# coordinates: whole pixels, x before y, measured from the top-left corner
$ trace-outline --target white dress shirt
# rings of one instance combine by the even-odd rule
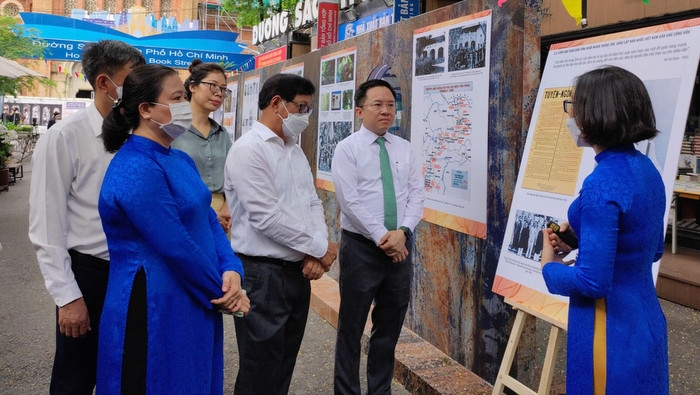
[[[94,105],[90,106],[56,124],[38,140],[32,158],[32,172],[30,188],[29,237],[35,248],[39,265],[45,280],[45,285],[58,307],[80,298],[82,294],[72,272],[68,250],[73,249],[81,253],[109,260],[107,243],[98,212],[98,199],[104,175],[113,155],[105,151],[101,137],[102,117]]]
[[[345,138],[336,146],[331,168],[336,195],[341,211],[341,227],[349,231],[361,234],[379,244],[380,240],[388,231],[384,225],[384,203],[379,154],[379,145],[375,142],[378,136],[362,126],[358,131]],[[423,180],[421,163],[407,140],[385,132],[386,147],[390,160],[397,205],[397,224],[413,230],[422,218],[423,210]]]
[[[228,154],[226,162],[224,188],[232,219],[231,245],[236,252],[248,255],[275,258],[291,261],[301,261],[306,254],[319,258],[326,254],[328,246],[328,233],[321,201],[317,195],[311,170],[303,151],[297,144],[287,143],[264,125],[256,121],[250,130],[234,143]]]

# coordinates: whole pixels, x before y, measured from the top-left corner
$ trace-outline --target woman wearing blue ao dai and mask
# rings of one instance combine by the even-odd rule
[[[184,87],[176,71],[165,66],[147,65],[133,70],[125,79],[123,96],[103,122],[104,147],[111,152],[117,151],[105,175],[99,201],[99,208],[111,257],[108,287],[101,322],[98,355],[97,394],[142,393],[178,393],[221,394],[223,390],[223,328],[221,310],[247,313],[250,303],[241,288],[243,270],[210,206],[211,194],[200,178],[194,163],[184,152],[170,148],[170,142],[185,132],[191,121],[191,109],[185,98]]]
[[[545,230],[542,259],[542,272],[549,292],[570,297],[567,342],[567,394],[669,394],[667,330],[666,320],[657,297],[653,281],[652,264],[661,258],[664,247],[666,200],[662,178],[650,159],[635,149],[634,144],[657,136],[654,113],[648,93],[642,81],[632,73],[618,67],[608,66],[585,73],[577,78],[572,99],[564,104],[569,117],[567,124],[577,146],[589,146],[595,149],[597,166],[584,181],[578,196],[569,207],[568,216],[571,228],[578,236],[579,248],[574,266],[563,264],[562,259],[571,249],[549,230]]]

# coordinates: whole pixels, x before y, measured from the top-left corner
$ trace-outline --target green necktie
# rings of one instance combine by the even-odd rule
[[[381,173],[384,201],[384,225],[389,230],[397,230],[397,216],[396,199],[390,162],[388,152],[385,146],[386,141],[384,137],[380,137],[375,140],[380,147],[379,153]]]

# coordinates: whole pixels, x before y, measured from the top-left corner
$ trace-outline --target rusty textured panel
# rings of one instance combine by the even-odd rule
[[[537,23],[539,18],[543,16],[539,7],[544,6],[534,3],[526,4],[525,13],[523,59],[523,65],[522,122],[521,137],[514,139],[518,144],[513,157],[515,163],[520,164],[521,159],[534,107],[540,80],[540,57],[532,54],[539,54],[540,47],[541,25]],[[540,352],[542,345],[538,348],[535,332],[537,322],[534,318],[526,320],[525,325],[514,364],[516,369],[515,376],[530,388],[537,388],[541,363]],[[503,191],[503,197],[511,203],[513,189]]]

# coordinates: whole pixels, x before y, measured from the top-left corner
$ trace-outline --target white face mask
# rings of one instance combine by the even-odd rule
[[[308,127],[309,123],[309,113],[301,114],[291,114],[288,110],[285,102],[284,106],[288,113],[287,118],[282,118],[279,112],[277,115],[282,119],[283,123],[283,132],[286,137],[293,138],[295,142],[300,134]]]
[[[107,94],[109,98],[115,102],[115,103],[120,99],[122,99],[123,95],[123,86],[119,86],[114,83],[109,76],[106,76],[109,81],[114,85],[116,89],[117,97],[116,99],[111,97],[109,94]]]
[[[576,122],[574,117],[568,117],[566,124],[567,128],[570,132],[571,136],[577,147],[591,147],[591,145],[584,140],[581,135],[581,131]]]
[[[153,122],[159,125],[164,132],[174,140],[186,132],[189,128],[192,122],[192,110],[189,102],[185,101],[177,103],[172,103],[168,105],[153,102],[152,104],[167,107],[169,107],[171,115],[171,119],[168,123],[162,124],[154,120],[149,118]]]

